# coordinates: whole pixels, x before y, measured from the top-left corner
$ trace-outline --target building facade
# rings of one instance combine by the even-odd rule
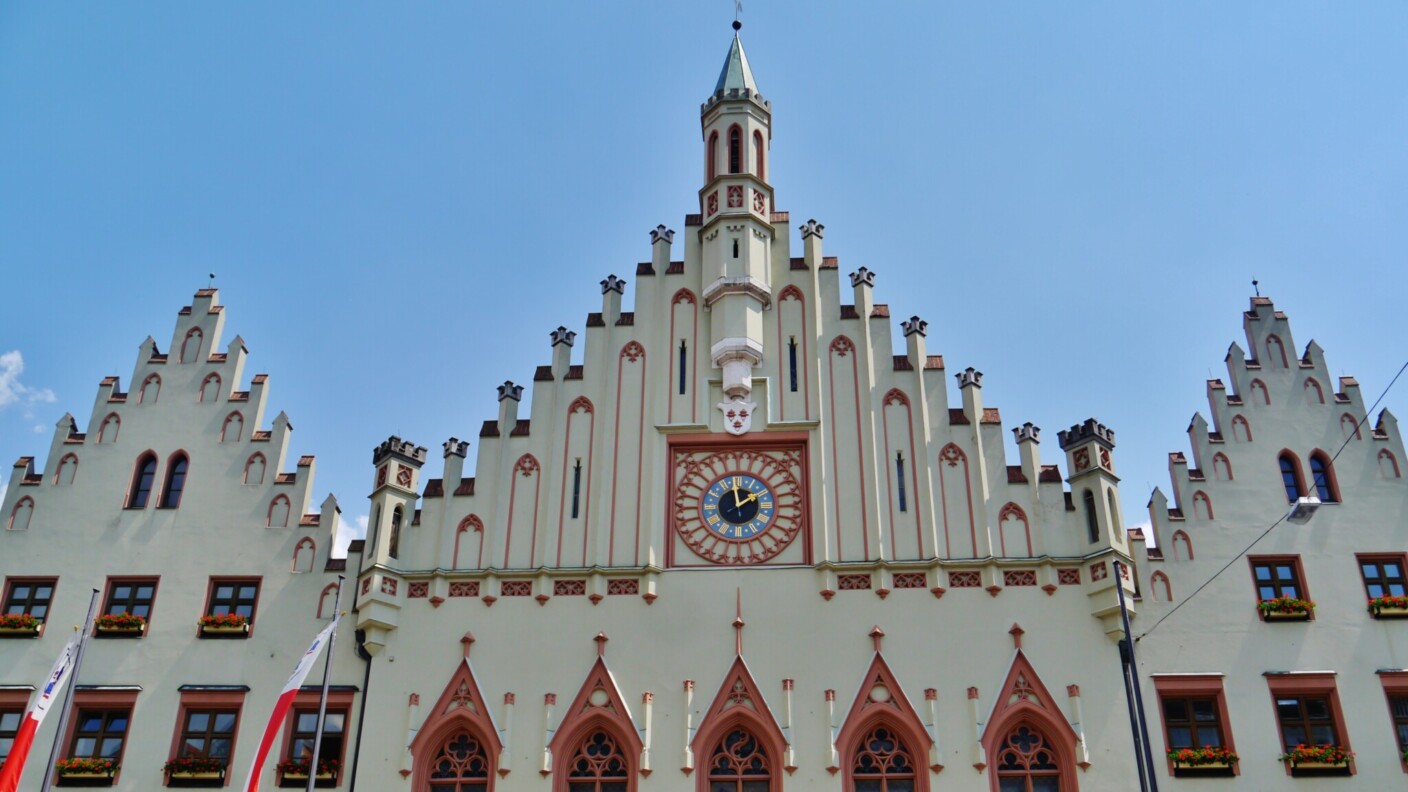
[[[1059,432],[1059,465],[1042,462],[1038,427],[1011,425],[982,400],[983,374],[929,353],[922,317],[902,321],[904,349],[891,348],[891,318],[866,267],[849,272],[823,251],[824,225],[807,220],[796,251],[769,177],[772,115],[736,34],[713,92],[702,105],[699,209],[676,231],[660,224],[631,282],[610,274],[580,333],[558,326],[529,389],[508,380],[498,389],[498,413],[470,440],[449,437],[433,470],[425,447],[393,436],[374,450],[369,531],[344,560],[329,558],[337,501],[310,513],[311,456],[286,473],[287,416],[263,422],[268,380],[259,374],[242,392],[243,342],[215,354],[225,315],[209,290],[181,312],[168,354],[143,344],[129,394],[105,379],[85,434],[64,419],[42,469],[21,458],[1,508],[5,611],[43,620],[0,644],[0,720],[20,710],[64,640],[56,625],[82,621],[88,580],[105,580],[101,612],[142,616],[139,628],[105,628],[85,667],[67,756],[112,753],[122,767],[109,784],[133,790],[192,782],[162,766],[181,754],[228,760],[224,785],[240,782],[275,694],[307,641],[332,613],[338,575],[347,574],[345,637],[334,650],[330,785],[371,790],[462,791],[1062,790],[1139,788],[1120,654],[1121,594],[1129,602],[1159,783],[1262,789],[1303,789],[1305,773],[1349,774],[1349,785],[1374,790],[1402,784],[1408,732],[1408,673],[1394,671],[1407,648],[1389,600],[1366,612],[1368,595],[1404,593],[1402,439],[1386,411],[1372,427],[1352,379],[1333,388],[1318,346],[1296,359],[1287,319],[1258,297],[1245,317],[1250,353],[1234,346],[1228,358],[1231,387],[1211,381],[1212,421],[1193,419],[1193,460],[1172,454],[1173,502],[1156,490],[1150,504],[1154,545],[1121,514],[1114,431],[1090,418]],[[304,692],[265,784],[296,786],[310,732]],[[1354,762],[1322,768],[1277,761],[1300,733],[1356,750]],[[1242,759],[1229,768],[1161,760],[1166,748],[1233,748]],[[1279,524],[1240,561],[1241,550],[1304,495],[1324,501],[1309,522]],[[1189,609],[1172,610],[1231,560]],[[1012,431],[1019,457],[1008,460],[1004,432]],[[104,555],[88,552],[99,529]]]

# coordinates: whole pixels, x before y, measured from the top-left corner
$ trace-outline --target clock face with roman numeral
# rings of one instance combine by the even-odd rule
[[[766,483],[752,475],[739,473],[724,476],[708,487],[701,500],[701,516],[707,529],[727,540],[738,541],[752,539],[765,531],[772,521],[776,511],[775,496]]]
[[[673,449],[673,468],[671,522],[678,546],[671,565],[698,565],[689,560],[688,552],[709,565],[750,565],[768,563],[809,563],[806,542],[794,542],[805,526],[805,448],[802,444],[758,443],[731,448],[678,446]]]

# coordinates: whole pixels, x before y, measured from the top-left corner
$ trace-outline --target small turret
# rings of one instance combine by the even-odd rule
[[[518,409],[523,395],[524,387],[507,380],[503,384],[497,387],[499,406],[498,425],[499,435],[507,437],[517,425],[518,419]]]
[[[575,341],[576,333],[569,330],[564,326],[560,326],[550,333],[552,352],[551,372],[554,380],[560,381],[566,376],[570,369],[571,353]]]

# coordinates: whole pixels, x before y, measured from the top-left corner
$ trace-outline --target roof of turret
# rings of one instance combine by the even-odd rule
[[[725,92],[735,89],[746,90],[754,94],[758,93],[757,85],[752,73],[739,36],[736,31],[729,51],[715,87],[714,93]]]

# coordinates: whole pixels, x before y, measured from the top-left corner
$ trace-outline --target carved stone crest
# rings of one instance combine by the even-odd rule
[[[717,406],[724,415],[724,428],[729,433],[738,436],[742,436],[750,431],[753,414],[756,408],[756,403],[741,396],[736,396],[728,400],[720,402]]]

